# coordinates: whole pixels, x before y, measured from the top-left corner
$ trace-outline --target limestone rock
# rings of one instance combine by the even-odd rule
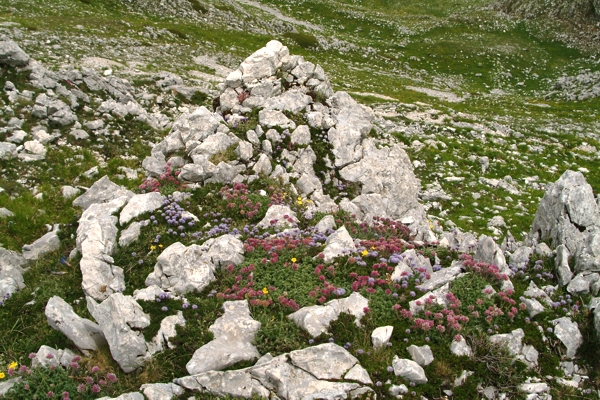
[[[215,279],[214,275],[215,267],[210,261],[203,259],[203,252],[200,246],[193,244],[187,247],[180,242],[176,242],[163,250],[163,251],[158,257],[153,272],[147,278],[145,282],[146,286],[156,285],[167,291],[171,291],[178,294],[183,294],[195,290],[200,291],[210,284]]]
[[[184,389],[180,386],[174,383],[153,383],[151,384],[143,384],[140,388],[144,395],[148,400],[170,400],[177,396],[184,395]]]
[[[421,346],[410,345],[407,349],[412,358],[415,362],[421,366],[426,366],[433,362],[434,358],[430,346],[427,345]]]
[[[264,228],[272,227],[283,228],[292,227],[296,225],[298,221],[295,212],[290,209],[289,206],[283,205],[271,205],[267,211],[265,216],[256,226]]]
[[[460,334],[460,340],[456,340],[456,337],[453,341],[450,346],[450,351],[457,356],[464,356],[471,357],[473,353],[472,349],[471,348],[467,343],[465,339]]]
[[[90,313],[98,323],[102,330],[107,341],[113,358],[126,373],[132,372],[143,365],[148,358],[147,353],[147,346],[141,330],[150,325],[150,317],[144,313],[140,305],[130,296],[125,296],[120,293],[114,293],[100,304],[96,303],[91,297],[87,296],[87,306]]]
[[[372,333],[371,338],[372,342],[375,349],[383,348],[392,336],[393,330],[393,326],[384,326],[376,328]]]
[[[224,313],[209,329],[215,336],[214,340],[196,350],[186,368],[191,375],[209,371],[220,370],[241,361],[256,359],[261,356],[252,343],[256,333],[260,328],[261,324],[250,316],[250,312],[247,299],[238,301],[228,301],[223,304]]]
[[[75,313],[72,307],[61,298],[57,296],[53,296],[48,302],[45,308],[45,314],[49,324],[52,328],[61,332],[77,346],[80,350],[84,351],[89,350],[94,351],[107,343],[103,333],[99,326],[91,321],[80,317]]]
[[[22,249],[23,257],[24,258],[29,261],[35,261],[49,253],[56,251],[60,248],[60,240],[57,235],[58,231],[54,230],[47,233],[32,243],[33,244],[24,245]]]
[[[406,379],[410,382],[414,382],[416,384],[423,384],[429,382],[422,367],[414,361],[406,359],[401,359],[397,356],[394,356],[392,363],[393,368],[395,376],[400,376]]]
[[[0,40],[0,65],[7,65],[11,67],[21,67],[27,65],[29,61],[29,57],[18,45],[18,44],[11,40]]]
[[[316,346],[310,347],[300,350],[293,351],[289,353],[290,362],[297,367],[302,369],[310,373],[318,379],[327,380],[340,380],[352,367],[358,363],[358,360],[342,347],[334,343],[325,343]]]
[[[122,226],[128,223],[132,219],[147,212],[151,212],[161,207],[163,204],[164,197],[158,192],[149,192],[151,193],[140,194],[133,196],[121,212],[119,221]]]
[[[330,262],[337,257],[346,254],[352,253],[356,251],[356,247],[352,238],[345,227],[346,226],[342,226],[332,234],[328,238],[325,244],[326,245],[323,251],[324,257],[324,262]]]
[[[563,317],[550,321],[554,326],[554,332],[556,336],[563,344],[567,348],[566,357],[571,360],[576,354],[577,350],[583,343],[583,337],[579,330],[577,323],[572,321],[569,317]]]
[[[104,203],[123,196],[130,198],[134,196],[133,192],[125,189],[118,185],[111,182],[108,176],[104,176],[93,184],[82,196],[80,196],[73,201],[73,206],[81,207],[84,211],[91,205],[95,203]]]

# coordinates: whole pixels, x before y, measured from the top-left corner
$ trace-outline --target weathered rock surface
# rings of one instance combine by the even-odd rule
[[[37,260],[47,254],[55,251],[59,249],[60,245],[60,240],[57,235],[58,231],[57,230],[53,230],[47,233],[32,243],[33,244],[24,245],[22,249],[23,258],[24,258],[28,261],[33,261]]]
[[[149,359],[147,346],[141,330],[150,325],[150,317],[144,313],[140,305],[130,296],[125,296],[120,293],[115,293],[99,304],[92,298],[87,296],[87,306],[90,313],[98,323],[102,330],[107,341],[113,358],[125,373],[132,372],[143,365]]]
[[[196,350],[191,359],[186,365],[188,372],[193,375],[209,371],[221,370],[238,362],[258,359],[260,355],[252,343],[256,333],[260,328],[261,324],[250,316],[250,312],[247,300],[229,301],[223,304],[224,314],[208,329],[215,335],[215,339]]]
[[[29,61],[29,57],[18,45],[18,44],[11,40],[2,40],[0,43],[0,65],[7,65],[11,67],[21,67],[27,65]]]
[[[74,311],[72,307],[61,298],[57,296],[53,296],[46,305],[45,310],[45,314],[49,324],[52,328],[61,332],[77,346],[80,350],[85,351],[89,350],[94,351],[107,343],[101,328],[95,323],[89,320],[79,317]]]
[[[401,359],[397,356],[394,356],[392,363],[393,368],[395,376],[400,376],[406,379],[410,382],[414,382],[416,384],[423,384],[428,382],[428,380],[423,369],[419,364],[414,361],[407,359]]]
[[[529,236],[532,241],[544,241],[549,240],[554,247],[564,245],[570,255],[575,258],[574,272],[580,272],[586,270],[600,271],[600,207],[594,195],[592,188],[586,181],[582,173],[567,170],[556,182],[548,187],[539,205]]]

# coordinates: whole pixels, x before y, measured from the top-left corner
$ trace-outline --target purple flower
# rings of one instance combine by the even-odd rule
[[[388,366],[387,369],[388,372],[393,372],[394,370],[392,366]]]
[[[47,392],[46,396],[49,398],[54,398],[55,396],[54,392],[52,391],[48,391],[50,392]]]
[[[92,369],[92,373],[96,373],[101,369],[97,366],[94,366]]]
[[[164,306],[160,309],[164,312],[168,311],[168,307]]]
[[[196,310],[198,307],[198,306],[194,304],[193,306],[192,304],[192,309]]]

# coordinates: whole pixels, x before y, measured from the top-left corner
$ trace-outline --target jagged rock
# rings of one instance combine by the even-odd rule
[[[170,400],[177,396],[183,395],[185,391],[182,387],[174,383],[153,383],[151,384],[143,384],[140,388],[144,395],[148,400]]]
[[[203,244],[202,248],[205,253],[203,258],[210,261],[215,267],[225,268],[231,264],[238,265],[244,262],[244,249],[242,241],[233,235],[227,234],[213,239],[210,239]]]
[[[45,146],[36,140],[32,140],[24,143],[22,151],[18,153],[17,157],[21,160],[25,162],[32,162],[37,161],[44,160],[46,156],[47,150]]]
[[[266,154],[261,154],[258,161],[256,163],[252,168],[255,173],[259,175],[261,175],[268,176],[272,171],[272,167],[271,162]]]
[[[321,219],[317,224],[315,227],[317,231],[321,233],[325,233],[329,231],[330,229],[334,229],[336,224],[335,223],[335,218],[331,215],[327,215]]]
[[[343,312],[354,316],[356,325],[360,327],[360,320],[365,314],[365,310],[368,306],[368,300],[357,292],[353,292],[349,297],[342,299],[336,299],[328,302],[323,306],[309,306],[305,307],[287,316],[299,326],[308,332],[312,337],[316,337],[327,331],[330,323],[338,318],[339,314]]]
[[[407,394],[409,391],[406,385],[402,384],[400,385],[393,385],[389,387],[389,392],[391,396],[396,396],[396,397],[400,395]]]
[[[510,276],[515,274],[509,269],[502,251],[492,238],[481,234],[474,258],[474,261],[481,261],[489,264],[496,265],[501,273]]]
[[[122,210],[120,214],[119,222],[121,226],[125,225],[132,219],[144,213],[153,211],[159,208],[163,205],[164,197],[158,192],[149,192],[151,193],[140,194],[136,195],[129,199],[128,203]]]
[[[371,122],[374,115],[372,110],[358,103],[345,92],[336,92],[329,100],[332,106],[332,112],[336,127],[329,130],[328,135],[328,139],[332,145],[332,151],[335,158],[335,166],[339,168],[360,160],[362,151],[361,142],[370,132],[372,128]]]
[[[342,226],[327,238],[323,252],[324,258],[322,259],[326,262],[330,262],[337,257],[342,255],[351,253],[356,252],[356,247],[352,238],[345,227],[346,226]]]
[[[550,321],[554,326],[554,332],[556,336],[563,344],[566,347],[567,351],[565,356],[569,359],[572,359],[576,354],[577,350],[583,343],[583,337],[580,332],[577,323],[572,321],[569,317],[563,317]]]
[[[210,261],[203,257],[203,251],[201,246],[193,244],[187,247],[180,242],[176,242],[165,249],[158,257],[153,272],[147,278],[145,282],[146,286],[156,285],[167,291],[171,291],[178,294],[183,294],[195,290],[200,291],[216,279],[214,275],[215,267]]]
[[[18,44],[11,40],[0,40],[0,65],[7,65],[11,67],[21,67],[27,65],[29,62],[29,57],[18,45]]]
[[[102,331],[98,325],[89,320],[79,317],[74,311],[72,307],[61,298],[57,296],[53,296],[48,302],[45,308],[45,314],[49,324],[52,328],[61,332],[77,346],[80,350],[85,351],[89,350],[94,351],[107,344],[106,340]]]
[[[61,366],[65,367],[69,367],[71,361],[76,355],[71,350],[67,349],[55,349],[45,345],[42,345],[35,354],[35,357],[33,357],[31,363],[32,369],[39,367],[49,368]]]
[[[430,364],[433,362],[434,358],[433,354],[429,345],[420,346],[420,347],[414,345],[410,345],[407,349],[413,360],[422,367]]]
[[[9,160],[14,158],[17,157],[17,145],[13,143],[4,142],[0,142],[0,160]]]
[[[506,346],[510,354],[516,357],[520,354],[523,346],[522,344],[522,340],[524,337],[524,331],[520,328],[515,330],[510,333],[504,334],[500,334],[492,335],[489,339],[491,343],[498,344],[502,344]]]
[[[24,245],[22,249],[23,258],[24,258],[28,261],[35,261],[49,253],[56,251],[60,248],[60,240],[58,237],[58,229],[52,231],[47,233],[35,241],[31,244]]]
[[[393,326],[384,326],[376,328],[372,333],[371,338],[372,342],[375,349],[383,348],[389,341],[393,332]]]
[[[556,256],[555,260],[556,270],[557,275],[560,286],[566,286],[570,282],[573,277],[573,274],[569,266],[569,259],[570,255],[569,251],[565,245],[561,244],[556,249]]]
[[[414,361],[407,359],[401,359],[397,356],[394,356],[392,363],[393,368],[395,376],[400,376],[406,379],[410,382],[414,382],[416,384],[423,384],[429,382],[422,367]]]
[[[409,308],[412,314],[415,315],[420,311],[424,310],[427,298],[432,300],[432,304],[437,305],[444,307],[448,307],[450,303],[446,296],[449,293],[450,283],[447,283],[442,286],[438,288],[431,292],[426,293],[420,298],[409,302]]]
[[[296,144],[303,145],[307,145],[311,143],[311,137],[310,128],[306,125],[299,125],[292,133],[291,138],[291,142]]]
[[[462,263],[459,261],[454,261],[452,266],[437,271],[430,274],[430,278],[415,287],[422,291],[429,291],[437,288],[444,285],[449,282],[455,279],[463,270]]]
[[[532,318],[541,313],[545,311],[544,307],[540,302],[535,299],[527,299],[527,298],[522,300],[523,302],[526,306],[527,311],[530,317]]]
[[[273,205],[268,208],[265,216],[256,226],[264,228],[272,227],[283,228],[294,227],[298,221],[295,212],[290,209],[289,206],[283,205]]]
[[[557,247],[562,244],[575,259],[575,265],[574,269],[576,273],[586,270],[600,270],[600,208],[594,196],[592,188],[581,173],[567,170],[556,182],[548,187],[538,207],[529,236],[533,242],[549,240],[553,246]]]
[[[522,361],[531,368],[536,368],[538,365],[538,360],[539,352],[531,345],[523,345],[521,353],[517,358]]]
[[[473,354],[472,348],[468,345],[466,341],[462,335],[460,335],[460,340],[456,340],[456,336],[450,346],[450,351],[457,356],[464,356],[471,357]]]
[[[550,388],[547,383],[543,382],[538,382],[540,383],[525,383],[519,386],[519,390],[525,393],[532,394],[537,394],[546,392],[550,390]]]
[[[126,373],[132,372],[143,365],[148,358],[147,351],[147,346],[141,330],[150,325],[150,317],[144,313],[140,305],[130,296],[125,296],[120,293],[114,293],[105,300],[99,304],[90,297],[86,297],[88,310],[100,326],[108,343],[113,358]]]
[[[89,205],[80,218],[76,238],[77,249],[82,255],[79,265],[82,273],[82,287],[85,294],[97,300],[103,300],[113,293],[120,292],[125,289],[123,269],[115,265],[112,255],[116,249],[117,231],[117,217],[113,215],[129,200],[128,192],[127,195],[112,200],[106,203],[96,203]],[[104,193],[99,197],[107,197]]]
[[[82,195],[77,198],[73,201],[73,206],[81,207],[85,211],[91,205],[95,203],[104,203],[120,197],[124,196],[128,199],[134,196],[134,193],[110,181],[110,179],[106,175],[97,181]]]
[[[191,376],[176,379],[175,382],[188,390],[203,392],[208,392],[217,396],[232,396],[246,398],[250,398],[257,396],[264,398],[268,398],[271,392],[260,384],[257,380],[253,379],[247,369],[243,370],[237,370],[221,372],[219,371],[209,371]]]
[[[260,328],[261,324],[250,316],[250,312],[247,300],[228,301],[223,304],[224,314],[213,323],[208,329],[215,335],[215,339],[196,350],[191,359],[186,365],[188,372],[193,375],[209,371],[220,370],[241,361],[257,359],[260,355],[252,343],[256,333]]]
[[[9,218],[14,216],[14,213],[7,209],[8,208],[3,207],[1,208],[0,209],[0,218]]]
[[[133,222],[130,226],[125,229],[121,231],[118,241],[119,247],[125,247],[137,240],[140,236],[142,224],[139,222]]]
[[[292,90],[287,91],[280,95],[266,100],[263,106],[267,110],[287,111],[293,113],[298,113],[306,109],[307,106],[313,102],[312,98],[299,90]]]
[[[310,373],[318,379],[327,380],[339,380],[345,375],[347,371],[358,363],[358,360],[342,347],[334,343],[327,343],[290,352],[289,355],[290,362],[297,367],[302,369]]]
[[[363,384],[372,385],[373,383],[368,373],[361,365],[357,363],[344,375],[344,380],[349,380],[358,382]]]
[[[578,274],[571,280],[567,286],[567,291],[572,294],[589,293],[590,289],[590,285],[598,281],[599,276],[598,273],[588,272],[583,272]]]
[[[171,349],[175,347],[170,341],[169,339],[173,338],[177,335],[176,326],[185,326],[186,322],[181,311],[180,310],[177,314],[166,317],[161,321],[160,328],[156,335],[153,339],[151,344],[148,345],[149,352],[152,354],[162,351],[166,348]]]
[[[268,110],[264,109],[259,112],[259,123],[264,127],[270,128],[275,127],[280,127],[284,129],[295,129],[296,125],[293,121],[286,117],[281,111],[275,110]]]
[[[521,246],[514,251],[510,257],[510,264],[515,268],[520,269],[527,266],[530,257],[533,253],[533,248],[526,246]]]
[[[26,264],[26,260],[20,255],[14,251],[10,251],[0,247],[0,302],[9,297],[14,293],[25,287],[24,281],[22,275],[24,271],[22,267]]]

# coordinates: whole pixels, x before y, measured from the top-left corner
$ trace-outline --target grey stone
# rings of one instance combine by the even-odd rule
[[[566,356],[568,359],[572,359],[576,354],[577,350],[583,343],[583,337],[580,332],[577,323],[572,321],[569,317],[563,317],[549,321],[554,325],[554,333],[567,349]]]
[[[299,90],[295,90],[291,89],[276,97],[273,97],[265,101],[264,106],[265,110],[270,110],[287,111],[295,114],[305,110],[308,105],[312,103],[312,98]]]
[[[0,142],[0,160],[9,160],[14,158],[17,157],[17,147],[14,143],[4,142]]]
[[[520,359],[527,365],[531,368],[536,368],[538,365],[538,361],[539,353],[534,346],[530,345],[523,345],[521,352],[521,355],[517,357]]]
[[[535,299],[527,299],[527,298],[523,300],[523,302],[526,306],[528,314],[532,318],[541,313],[545,311],[544,307],[540,302]]]
[[[301,145],[310,144],[312,140],[311,141],[310,132],[310,128],[306,125],[299,125],[292,133],[292,138],[291,136],[292,143],[295,143]]]
[[[208,260],[216,267],[224,269],[230,265],[238,265],[244,262],[244,249],[243,242],[235,236],[228,234],[206,241],[202,246],[204,252],[203,259]]]
[[[275,110],[268,110],[264,109],[259,112],[259,123],[263,126],[269,128],[276,127],[293,129],[297,128],[294,122],[286,117],[281,111]]]
[[[526,383],[522,384],[519,386],[519,390],[525,393],[532,394],[537,394],[546,392],[550,390],[550,388],[547,383],[543,382],[538,382],[540,383]]]
[[[496,265],[501,273],[510,276],[514,275],[508,267],[503,253],[499,246],[494,241],[491,237],[481,235],[478,243],[477,250],[473,259],[476,261],[481,261],[488,264]]]
[[[251,375],[245,370],[234,370],[225,372],[215,371],[209,371],[181,378],[175,380],[176,383],[189,390],[203,392],[207,392],[219,397],[230,396],[245,398],[251,398],[255,395],[264,398],[268,397],[270,392],[266,389],[257,381],[253,380]]]
[[[123,196],[130,198],[134,195],[132,192],[110,181],[109,176],[104,176],[97,181],[81,196],[80,196],[73,201],[73,205],[80,207],[85,211],[90,206],[95,203],[104,203]]]
[[[429,345],[419,346],[412,345],[407,348],[407,350],[415,362],[421,366],[426,366],[432,363],[434,359],[433,354]]]
[[[271,162],[266,154],[261,154],[258,161],[256,163],[252,168],[255,173],[259,175],[261,175],[268,176],[272,171],[272,167]]]
[[[121,231],[118,241],[119,247],[125,247],[134,242],[139,238],[141,232],[141,228],[142,224],[139,222],[133,222],[130,226],[125,229]]]
[[[285,228],[294,227],[298,221],[295,212],[291,210],[288,206],[284,205],[271,205],[267,211],[265,216],[257,225],[258,227],[265,228],[272,227],[281,228]]]
[[[327,332],[330,323],[338,318],[339,314],[343,312],[354,316],[356,325],[360,327],[360,320],[365,314],[364,309],[368,307],[368,300],[357,292],[353,292],[349,297],[341,299],[335,299],[328,302],[323,306],[309,306],[305,307],[287,316],[292,320],[300,327],[307,331],[312,337],[316,337],[323,333]]]
[[[60,240],[58,237],[58,230],[54,230],[47,233],[35,241],[31,244],[24,245],[22,249],[23,258],[24,258],[28,261],[33,261],[37,260],[42,257],[59,249],[60,247]]]
[[[334,229],[335,227],[335,218],[331,215],[327,215],[321,219],[317,224],[315,227],[317,231],[321,233],[325,233],[329,231],[330,229]]]
[[[74,197],[78,195],[80,190],[77,188],[70,186],[66,185],[68,186],[62,186],[62,194],[64,198],[68,199]]]
[[[181,180],[193,182],[203,182],[209,179],[214,176],[217,171],[217,169],[215,165],[209,161],[207,156],[203,155],[194,155],[194,164],[186,164],[181,170],[179,176]]]
[[[42,345],[36,353],[34,358],[32,358],[31,365],[32,368],[36,368],[41,367],[45,368],[56,367],[60,366],[60,361],[63,351],[64,350],[58,350],[45,345]]]
[[[24,271],[22,267],[28,262],[19,254],[13,251],[10,251],[0,247],[0,301],[4,301],[8,297],[19,290],[25,287],[24,281],[22,275]]]
[[[451,267],[445,268],[430,274],[430,278],[426,280],[421,284],[417,285],[417,289],[424,291],[429,291],[437,288],[444,285],[449,282],[453,281],[463,270],[461,261],[454,261]]]
[[[241,161],[248,161],[252,158],[253,154],[253,148],[251,143],[243,140],[238,143],[238,146],[236,150],[236,153]]]
[[[510,257],[510,263],[513,267],[521,269],[526,266],[529,262],[530,257],[533,253],[533,248],[525,246],[521,246],[514,251]]]
[[[349,380],[358,382],[364,384],[368,385],[372,385],[373,383],[368,373],[360,364],[356,363],[344,376],[344,380]]]
[[[18,45],[18,44],[11,40],[0,40],[0,64],[7,65],[11,67],[21,67],[27,65],[29,62],[29,57]]]
[[[247,299],[238,301],[228,301],[223,304],[224,314],[215,321],[208,329],[214,334],[215,339],[196,350],[191,359],[186,365],[186,369],[192,375],[215,370],[221,370],[238,362],[258,359],[260,355],[252,343],[256,333],[260,328],[261,324],[250,316],[250,312]]]
[[[334,343],[326,343],[319,345],[290,352],[289,355],[290,362],[297,367],[302,369],[310,373],[318,379],[325,380],[340,380],[352,367],[358,363],[358,360],[342,347]]]
[[[492,335],[489,339],[491,343],[504,345],[508,350],[510,354],[516,357],[520,354],[523,346],[522,344],[522,340],[524,337],[524,332],[520,327],[510,333]]]
[[[407,394],[409,390],[408,389],[406,385],[402,384],[400,385],[393,385],[389,387],[389,392],[391,396],[397,396],[405,394]]]
[[[556,271],[558,279],[558,283],[562,286],[566,286],[570,282],[573,277],[573,274],[570,268],[568,263],[570,255],[569,251],[565,245],[561,244],[556,249],[556,256],[555,261]]]
[[[134,218],[139,216],[147,212],[151,212],[159,208],[163,205],[164,197],[158,192],[149,192],[151,193],[140,194],[133,196],[121,211],[119,221],[122,226],[126,224]]]
[[[214,275],[215,267],[210,261],[203,258],[203,251],[201,246],[193,244],[187,247],[180,242],[176,242],[165,249],[158,257],[153,272],[146,279],[145,283],[147,286],[156,285],[167,291],[171,291],[178,294],[182,294],[196,290],[200,291],[216,279]]]
[[[345,227],[346,226],[342,226],[327,238],[323,252],[324,256],[323,260],[326,262],[330,262],[337,257],[342,255],[351,253],[356,251],[356,247],[352,238]]]
[[[600,276],[594,272],[583,272],[578,274],[571,280],[567,286],[567,291],[572,294],[589,293],[590,291],[590,285],[598,281]]]
[[[4,207],[3,207],[1,208],[0,209],[0,218],[4,219],[6,218],[10,218],[14,216],[14,213]]]
[[[156,335],[148,345],[148,353],[153,354],[168,349],[175,348],[175,345],[170,342],[170,339],[175,337],[177,335],[176,326],[186,326],[186,321],[181,311],[178,311],[177,315],[166,316],[161,322],[159,330]]]
[[[28,135],[25,131],[21,130],[17,130],[13,132],[11,136],[6,139],[9,142],[17,144],[22,143]]]
[[[460,335],[460,340],[456,340],[456,338],[453,340],[450,346],[450,351],[457,356],[464,356],[471,357],[473,354],[472,348],[468,345],[466,341],[462,335]]]
[[[382,326],[384,327],[379,327],[374,330],[371,335],[371,340],[375,349],[379,349],[384,347],[391,337],[393,332],[393,326]]]
[[[129,199],[127,194],[121,197],[113,199],[106,203],[93,203],[84,211],[79,221],[76,241],[77,249],[82,255],[79,265],[82,275],[82,287],[85,294],[97,300],[104,300],[111,294],[125,289],[123,270],[114,264],[112,255],[116,249],[117,237],[117,217],[113,216]],[[100,193],[99,198],[107,197],[104,193]],[[77,199],[81,199],[84,195]]]
[[[143,395],[141,393],[137,392],[132,392],[128,393],[122,394],[117,397],[113,398],[110,398],[106,396],[101,398],[98,398],[98,400],[145,400]]]
[[[77,346],[80,350],[84,351],[89,350],[94,351],[107,344],[106,340],[102,331],[98,325],[89,320],[79,317],[74,311],[72,307],[61,298],[57,296],[53,296],[46,305],[45,310],[45,314],[49,324],[52,328],[61,332]]]
[[[87,306],[90,313],[98,323],[102,330],[107,341],[113,358],[125,373],[132,372],[143,365],[148,359],[146,343],[141,330],[150,325],[150,318],[133,298],[119,293],[114,293],[100,304],[96,303],[91,297],[87,297]]]
[[[460,386],[465,383],[468,377],[474,374],[474,372],[472,371],[463,370],[461,373],[461,375],[454,380],[454,386],[456,387]]]
[[[21,382],[21,377],[17,377],[17,378],[8,379],[2,382],[0,382],[0,397],[5,396],[12,387],[16,384],[20,382]]]
[[[32,140],[24,143],[23,145],[23,149],[18,155],[19,159],[25,162],[30,162],[39,161],[45,159],[47,151],[46,147],[36,140]]]
[[[400,376],[406,379],[410,382],[414,382],[416,384],[424,384],[428,382],[428,380],[423,369],[420,365],[413,361],[408,359],[401,359],[397,356],[394,356],[392,363],[393,368],[395,376]]]
[[[177,396],[183,395],[185,391],[182,387],[174,383],[152,383],[150,384],[143,384],[140,388],[144,395],[148,400],[170,400]]]
[[[539,205],[529,236],[532,241],[544,241],[549,240],[552,245],[557,247],[563,244],[575,259],[575,272],[580,272],[584,270],[600,270],[600,208],[594,196],[592,188],[581,173],[567,170],[554,184],[548,186],[546,192]]]

